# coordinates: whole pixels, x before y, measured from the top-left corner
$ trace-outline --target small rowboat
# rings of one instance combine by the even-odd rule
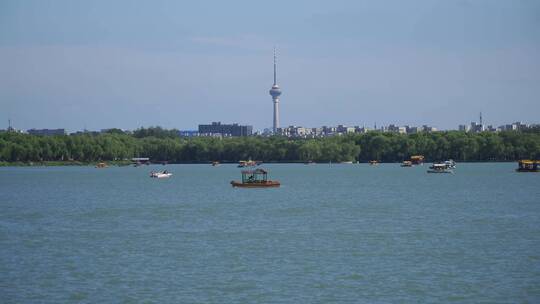
[[[161,172],[151,172],[150,177],[152,178],[156,178],[160,179],[163,178],[168,178],[172,176],[172,173],[165,171]]]

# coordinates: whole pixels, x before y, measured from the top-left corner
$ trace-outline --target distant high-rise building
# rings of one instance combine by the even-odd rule
[[[198,133],[202,136],[211,136],[215,135],[224,136],[248,136],[252,135],[253,131],[253,127],[249,125],[242,126],[236,123],[232,124],[221,124],[221,122],[213,122],[209,125],[198,125]]]
[[[483,132],[484,130],[484,126],[475,122],[471,122],[469,131],[474,133]]]
[[[279,97],[282,93],[281,90],[277,84],[276,59],[276,52],[274,47],[274,80],[273,85],[270,90],[269,93],[272,97],[273,103],[273,130],[274,134],[276,134],[280,124],[279,123]]]
[[[428,126],[429,125],[423,125],[421,128],[422,132],[436,132],[437,130],[437,128]]]
[[[405,128],[406,128],[406,132],[407,134],[411,134],[418,133],[418,127],[414,126],[412,126],[406,125]]]
[[[62,135],[66,135],[66,133],[65,129],[29,129],[31,130],[27,130],[27,133],[31,135],[42,136],[51,136]]]
[[[200,135],[198,131],[199,130],[179,130],[178,133],[179,137],[196,137]]]
[[[491,132],[496,132],[497,130],[498,129],[491,125],[488,125],[485,130]]]

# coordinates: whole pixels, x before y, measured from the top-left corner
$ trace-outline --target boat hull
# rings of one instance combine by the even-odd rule
[[[249,188],[271,188],[280,187],[280,182],[276,181],[259,182],[251,183],[243,183],[239,181],[231,181],[231,183],[232,187]]]
[[[155,178],[159,179],[168,178],[172,176],[172,173],[158,173],[156,174],[151,174],[150,176],[151,178]]]
[[[443,170],[427,170],[427,173],[446,173],[453,174],[453,171]]]

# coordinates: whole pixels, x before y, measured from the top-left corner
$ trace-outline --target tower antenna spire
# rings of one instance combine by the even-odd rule
[[[274,45],[273,60],[274,58],[274,80],[273,84],[276,85],[277,81],[277,71],[276,71],[277,69],[276,64],[277,66],[276,61],[276,49]]]

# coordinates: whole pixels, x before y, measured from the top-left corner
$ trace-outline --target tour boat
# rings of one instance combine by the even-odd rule
[[[241,168],[246,167],[253,167],[257,166],[261,164],[261,162],[251,161],[253,160],[250,160],[246,161],[239,161],[239,165],[237,167]]]
[[[171,173],[166,170],[165,170],[161,172],[151,172],[150,175],[151,178],[157,178],[159,179],[164,178],[168,178],[172,176],[172,173]]]
[[[373,160],[369,161],[369,164],[373,166],[376,165],[378,165],[380,163],[376,160]]]
[[[220,164],[221,163],[217,161],[213,161],[212,164],[212,166],[219,166]]]
[[[403,164],[402,162],[401,167],[412,167],[412,162],[410,161],[403,161]]]
[[[424,156],[422,155],[414,155],[410,157],[410,160],[413,165],[422,165],[424,161]]]
[[[540,160],[521,160],[518,162],[518,166],[520,166],[515,170],[518,172],[540,172],[540,167],[539,169],[540,164]]]
[[[427,173],[453,173],[452,169],[448,168],[446,164],[442,163],[434,163],[431,167],[430,165],[430,170],[427,170]]]
[[[108,166],[106,163],[102,162],[100,163],[99,163],[94,167],[99,168],[107,168]]]
[[[241,172],[242,176],[242,181],[230,181],[232,187],[257,188],[280,187],[280,182],[276,181],[268,180],[268,172],[265,170],[260,168],[253,170],[246,170]]]

